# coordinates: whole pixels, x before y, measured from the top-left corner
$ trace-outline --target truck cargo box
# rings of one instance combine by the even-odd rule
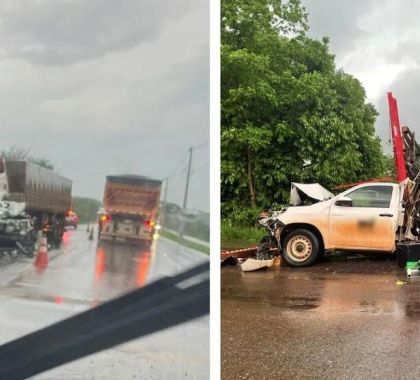
[[[142,176],[134,175],[114,175],[106,177],[106,182],[103,203],[105,210],[109,213],[139,215],[148,215],[148,217],[154,219],[159,207],[161,186],[162,181]]]
[[[26,202],[26,210],[44,211],[54,213],[59,213],[67,211],[71,206],[71,195],[72,181],[51,170],[42,167],[32,162],[20,160],[11,160],[6,162],[6,170],[8,182],[8,188],[9,192],[8,199],[12,201],[21,202]]]

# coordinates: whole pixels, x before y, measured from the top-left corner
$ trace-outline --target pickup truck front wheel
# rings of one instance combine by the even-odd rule
[[[297,229],[292,231],[284,238],[283,244],[282,257],[290,266],[299,267],[308,266],[314,263],[318,257],[320,252],[320,244],[315,234],[307,229]]]

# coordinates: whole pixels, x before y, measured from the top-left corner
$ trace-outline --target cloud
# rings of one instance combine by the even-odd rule
[[[310,34],[314,37],[319,39],[325,36],[330,37],[330,42],[333,52],[339,55],[344,52],[355,46],[358,38],[364,36],[365,32],[355,21],[366,9],[369,1],[364,0],[344,1],[322,0],[324,1],[308,0],[301,1],[309,13]]]
[[[361,81],[366,90],[368,100],[374,104],[380,113],[376,123],[376,129],[378,134],[382,139],[386,151],[390,151],[388,111],[386,93],[391,90],[397,98],[399,104],[401,123],[407,124],[415,131],[418,112],[415,103],[420,62],[420,30],[418,26],[418,15],[420,11],[420,3],[407,0],[370,0],[362,1],[326,0],[322,1],[304,0],[303,3],[310,13],[311,35],[317,38],[324,35],[329,36],[331,41],[331,50],[336,56],[337,65],[356,77]]]
[[[36,1],[14,0],[16,1],[3,3],[1,11],[2,19],[0,34],[3,48],[3,52],[6,56],[19,57],[28,61],[48,65],[59,65],[77,62],[99,57],[113,51],[128,49],[140,43],[154,41],[158,38],[165,26],[175,21],[192,7],[192,1],[186,0],[176,2],[164,0],[155,0],[151,2],[134,0],[92,0],[88,1],[80,0]]]
[[[104,175],[130,172],[160,178],[167,176],[173,165],[183,157],[191,146],[196,146],[209,139],[209,13],[207,0],[173,2],[169,0],[147,1],[61,1],[32,1],[27,7],[27,2],[0,3],[0,96],[2,100],[0,115],[2,147],[16,145],[30,148],[33,155],[46,157],[52,160],[64,175],[74,180],[74,194],[102,198]],[[191,206],[209,210],[209,177],[207,168],[194,176],[190,196]],[[168,191],[168,200],[181,203],[185,184],[185,162]],[[201,149],[194,153],[193,167],[209,161],[209,150]],[[27,45],[43,46],[35,53],[28,53]]]

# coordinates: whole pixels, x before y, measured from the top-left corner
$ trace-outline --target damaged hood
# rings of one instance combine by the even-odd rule
[[[302,203],[305,196],[312,200],[319,201],[325,201],[334,197],[332,193],[317,183],[309,184],[304,184],[291,182],[290,203],[291,205],[296,206]]]
[[[18,216],[23,213],[25,209],[26,203],[22,202],[4,201],[0,201],[0,219],[6,217],[13,217]]]

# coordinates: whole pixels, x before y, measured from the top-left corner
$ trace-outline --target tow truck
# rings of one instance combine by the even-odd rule
[[[395,169],[395,177],[378,178],[353,184],[339,186],[344,191],[336,196],[318,184],[309,184],[291,183],[291,207],[262,214],[259,223],[267,229],[270,235],[263,239],[257,251],[257,259],[267,259],[270,254],[270,248],[273,244],[277,247],[285,262],[291,266],[298,267],[311,265],[321,258],[325,251],[343,251],[376,252],[397,255],[399,265],[404,267],[407,261],[420,260],[420,151],[413,132],[406,126],[400,127],[397,102],[390,91],[388,100]]]

